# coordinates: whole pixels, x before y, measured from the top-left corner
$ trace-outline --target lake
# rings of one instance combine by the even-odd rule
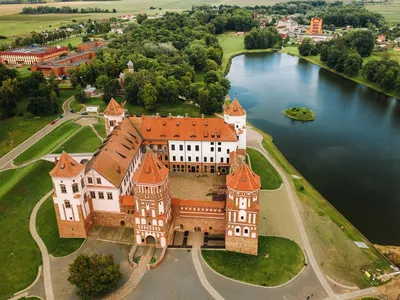
[[[232,99],[236,96],[247,112],[247,117],[250,122],[273,136],[274,142],[288,160],[304,177],[372,242],[385,245],[400,245],[400,105],[397,100],[384,95],[364,86],[348,80],[299,58],[279,53],[244,54],[234,58],[228,76],[231,83],[230,95]],[[312,108],[316,117],[315,121],[302,123],[291,120],[282,114],[282,110],[294,106],[302,106]]]

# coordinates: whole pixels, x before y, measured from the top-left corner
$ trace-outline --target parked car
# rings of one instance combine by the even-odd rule
[[[56,122],[56,120],[53,120],[50,124],[50,125],[54,125]]]
[[[63,117],[63,115],[59,115],[59,117],[57,118],[62,119]]]
[[[70,110],[71,113],[75,113],[75,110],[71,109]]]
[[[84,111],[85,112],[81,112],[81,115],[88,115],[88,112]]]

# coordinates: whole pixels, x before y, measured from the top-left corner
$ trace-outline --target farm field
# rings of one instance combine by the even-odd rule
[[[393,24],[396,24],[400,22],[400,0],[388,0],[388,2],[384,3],[377,3],[373,4],[371,3],[365,4],[366,8],[371,11],[375,12],[380,13],[384,16],[386,21]]]

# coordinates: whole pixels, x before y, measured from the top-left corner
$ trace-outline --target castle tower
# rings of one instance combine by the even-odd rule
[[[237,135],[238,137],[238,148],[241,149],[245,150],[246,148],[246,112],[242,107],[237,99],[235,98],[232,102],[224,111],[224,121],[228,124],[233,124]]]
[[[119,104],[117,101],[112,98],[111,98],[104,112],[104,114],[106,130],[107,135],[109,135],[114,129],[117,125],[121,124],[125,117],[124,103]]]
[[[132,61],[130,59],[128,63],[127,62],[128,71],[132,73],[134,73],[134,65]]]
[[[92,226],[93,210],[91,202],[86,195],[85,174],[85,166],[77,162],[64,151],[57,162],[55,167],[49,172],[52,178],[55,191],[54,190],[53,198],[60,237],[65,238],[86,238]]]
[[[137,171],[133,176],[133,182],[135,185],[134,191],[135,211],[134,215],[135,219],[134,231],[136,235],[136,242],[140,245],[154,245],[157,247],[166,247],[168,244],[168,235],[172,219],[171,200],[168,177],[168,169],[163,165],[152,151],[148,150],[142,163]]]
[[[259,176],[253,172],[247,164],[242,164],[237,170],[227,176],[227,191],[226,214],[226,233],[225,240],[226,250],[240,252],[250,254],[257,255],[258,251],[258,228],[259,218],[258,214],[259,210],[259,192],[261,185]]]

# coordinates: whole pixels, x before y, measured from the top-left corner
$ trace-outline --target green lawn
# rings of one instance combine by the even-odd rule
[[[73,99],[70,103],[70,108],[76,111],[76,112],[80,112],[83,108],[84,106],[80,103],[74,99],[74,101]]]
[[[16,69],[22,79],[29,77],[32,72],[27,68],[29,67],[22,66],[24,67],[20,67]]]
[[[67,153],[86,153],[95,152],[100,145],[101,141],[95,134],[90,126],[85,126],[75,133],[71,138],[66,141],[56,149],[53,153],[60,153],[65,150]]]
[[[98,119],[98,123],[97,123],[93,125],[96,130],[102,138],[106,138],[106,133],[105,122],[104,118],[100,117]]]
[[[258,247],[258,254],[257,256],[228,251],[224,251],[202,250],[202,255],[209,266],[219,273],[230,278],[249,283],[264,286],[275,286],[283,284],[291,279],[299,273],[303,267],[305,260],[304,255],[300,247],[294,242],[288,239],[277,237],[271,237],[259,236]],[[266,259],[265,254],[269,254]]]
[[[308,108],[300,107],[294,107],[292,108],[288,108],[283,111],[283,114],[288,117],[295,120],[300,121],[313,121],[315,118],[315,116],[312,110]]]
[[[80,126],[70,121],[69,120],[52,131],[37,142],[17,157],[14,160],[14,164],[19,165],[34,159],[39,158],[49,153],[60,144],[73,133],[80,128]]]
[[[253,171],[261,177],[261,189],[266,189],[271,190],[279,188],[281,185],[282,181],[278,173],[262,154],[257,150],[250,148],[245,149],[250,157],[250,163]]]
[[[52,187],[51,179],[48,173],[53,167],[53,163],[41,161],[28,166],[24,168],[26,173],[17,183],[13,180],[14,186],[0,197],[0,226],[1,230],[0,239],[0,258],[2,262],[0,265],[0,272],[1,276],[0,285],[0,299],[7,299],[14,293],[28,286],[33,282],[37,275],[38,267],[42,264],[40,251],[30,234],[29,229],[29,217],[34,206]]]
[[[78,36],[76,37],[71,37],[71,38],[59,41],[54,41],[56,42],[49,43],[49,45],[56,45],[63,46],[67,47],[69,43],[73,46],[75,47],[79,44],[82,43],[82,36]]]
[[[26,168],[21,168],[8,170],[1,172],[0,173],[0,197],[14,186],[22,177],[26,175],[26,173],[31,169],[24,167]]]
[[[79,238],[60,238],[57,223],[53,201],[52,196],[50,196],[42,205],[39,210],[37,215],[36,224],[37,231],[44,242],[46,246],[49,253],[55,257],[59,257],[67,255],[77,250],[82,244],[84,240]]]

